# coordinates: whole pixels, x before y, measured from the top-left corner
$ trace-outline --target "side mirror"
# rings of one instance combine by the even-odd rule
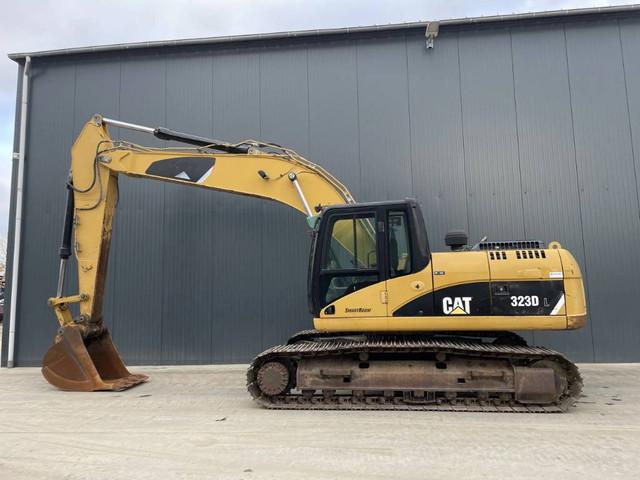
[[[452,251],[457,251],[462,249],[467,245],[468,241],[468,236],[466,232],[461,230],[453,230],[448,232],[445,236],[445,244],[450,247]]]

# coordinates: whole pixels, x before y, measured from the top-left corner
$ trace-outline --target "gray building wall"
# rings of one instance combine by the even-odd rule
[[[55,290],[65,182],[69,163],[69,148],[84,122],[95,112],[126,121],[174,129],[234,141],[252,136],[292,147],[341,178],[360,202],[415,196],[422,204],[432,246],[441,250],[447,229],[467,228],[471,238],[560,240],[580,260],[587,282],[591,321],[581,331],[526,334],[530,341],[561,350],[577,361],[640,361],[640,323],[638,316],[640,257],[637,246],[640,235],[639,179],[640,157],[640,18],[636,16],[595,16],[442,28],[432,50],[426,50],[423,29],[299,39],[33,58],[16,356],[18,365],[37,365],[56,332],[56,321],[45,301]],[[306,274],[309,238],[303,217],[283,206],[256,199],[122,177],[104,313],[119,349],[128,364],[247,362],[256,353],[311,325],[306,303]],[[126,132],[126,138],[143,144],[160,145],[150,137]]]

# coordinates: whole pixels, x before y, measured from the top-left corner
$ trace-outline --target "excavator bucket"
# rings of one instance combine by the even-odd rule
[[[145,375],[129,373],[112,341],[110,334],[106,329],[100,336],[86,340],[82,338],[79,327],[74,326],[61,328],[58,334],[54,344],[46,353],[43,360],[42,374],[48,382],[59,389],[71,391],[119,391],[124,390],[144,382],[149,378]]]

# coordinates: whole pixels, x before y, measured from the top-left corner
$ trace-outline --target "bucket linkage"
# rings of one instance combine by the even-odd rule
[[[42,375],[52,385],[63,390],[73,391],[124,390],[144,382],[149,378],[145,375],[130,373],[114,345],[108,329],[104,326],[101,318],[93,321],[86,313],[72,319],[70,304],[88,300],[88,296],[82,293],[74,296],[63,297],[64,283],[67,261],[71,254],[71,244],[74,210],[74,194],[72,184],[68,183],[66,210],[60,253],[60,268],[56,298],[49,298],[49,304],[54,310],[60,326],[53,344],[44,355],[42,366]]]

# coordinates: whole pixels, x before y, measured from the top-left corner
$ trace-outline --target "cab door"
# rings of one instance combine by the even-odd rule
[[[378,260],[381,256],[378,208],[367,209],[357,208],[352,210],[346,209],[330,214],[325,227],[320,263],[318,287],[315,292],[317,304],[325,306],[319,312],[321,317],[366,317],[387,316],[387,311],[384,273]]]

